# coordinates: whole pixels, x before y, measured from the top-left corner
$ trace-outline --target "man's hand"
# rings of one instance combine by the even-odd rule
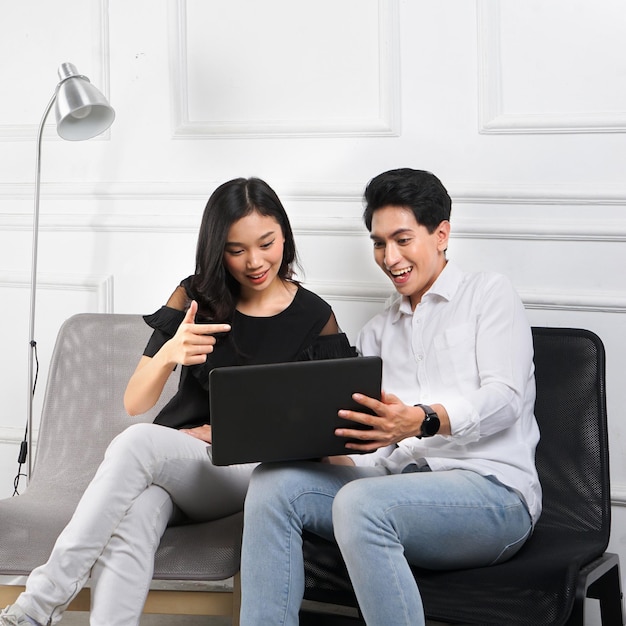
[[[355,443],[347,442],[346,448],[362,452],[370,452],[382,447],[394,444],[408,437],[419,435],[421,431],[421,424],[425,416],[422,409],[404,404],[395,395],[382,392],[380,401],[361,394],[353,394],[353,399],[360,404],[374,411],[375,415],[347,410],[340,410],[338,414],[342,418],[351,420],[372,427],[366,430],[341,428],[334,430],[337,436],[359,440]]]

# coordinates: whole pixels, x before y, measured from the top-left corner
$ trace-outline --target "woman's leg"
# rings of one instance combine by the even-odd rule
[[[174,508],[172,499],[176,501],[180,512],[197,521],[204,521],[221,517],[242,509],[245,493],[253,465],[226,467],[214,467],[203,452],[199,468],[194,468],[197,462],[187,458],[181,464],[174,458],[169,459],[168,477],[164,474],[157,478],[167,485],[170,493],[155,485],[151,486],[137,498],[125,516],[92,569],[91,578],[92,589],[90,622],[91,626],[136,626],[139,622],[154,570],[154,556]],[[183,443],[188,443],[189,435],[175,433],[175,437],[187,437]]]
[[[430,569],[451,569],[491,565],[510,557],[523,545],[531,530],[531,520],[526,508],[518,496],[499,483],[470,471],[453,470],[449,471],[402,474],[353,482],[339,490],[333,505],[333,521],[336,539],[342,552],[363,615],[368,626],[395,626],[424,624],[423,608],[418,588],[408,563]]]
[[[91,601],[90,626],[136,626],[139,622],[154,570],[154,556],[167,525],[173,513],[174,506],[168,493],[156,485],[151,485],[134,502],[120,523],[91,570]]]
[[[348,482],[364,476],[382,475],[383,469],[340,466],[312,462],[262,465],[254,471],[245,505],[245,516],[241,570],[242,597],[241,626],[256,626],[267,623],[273,626],[297,625],[299,611],[304,591],[304,569],[302,551],[302,533],[303,527],[327,539],[333,540],[332,513],[332,502],[338,490]]]
[[[229,514],[241,509],[247,486],[248,477],[252,470],[252,466],[215,467],[210,463],[207,444],[184,433],[152,424],[137,424],[130,427],[113,440],[97,473],[83,495],[72,518],[58,539],[47,563],[33,571],[29,577],[26,590],[18,599],[17,603],[26,613],[41,623],[57,623],[64,609],[83,586],[92,568],[136,499],[152,484],[159,485],[176,500],[180,499],[180,507],[194,519],[210,519]]]

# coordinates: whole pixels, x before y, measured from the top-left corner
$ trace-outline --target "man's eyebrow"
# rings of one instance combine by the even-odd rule
[[[392,238],[397,236],[398,235],[410,232],[413,232],[411,228],[400,228],[395,231],[391,233],[389,237]],[[383,239],[384,237],[376,235],[375,233],[371,233],[370,235],[370,239]]]

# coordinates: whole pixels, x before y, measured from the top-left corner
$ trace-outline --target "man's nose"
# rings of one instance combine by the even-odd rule
[[[396,245],[394,244],[388,244],[385,249],[384,261],[387,268],[391,268],[397,262],[401,255],[400,255]]]

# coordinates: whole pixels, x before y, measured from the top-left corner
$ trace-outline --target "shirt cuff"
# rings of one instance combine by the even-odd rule
[[[457,398],[439,401],[446,409],[450,423],[451,431],[451,436],[446,436],[447,439],[453,439],[456,443],[466,444],[480,440],[480,417],[473,405],[463,398]]]

